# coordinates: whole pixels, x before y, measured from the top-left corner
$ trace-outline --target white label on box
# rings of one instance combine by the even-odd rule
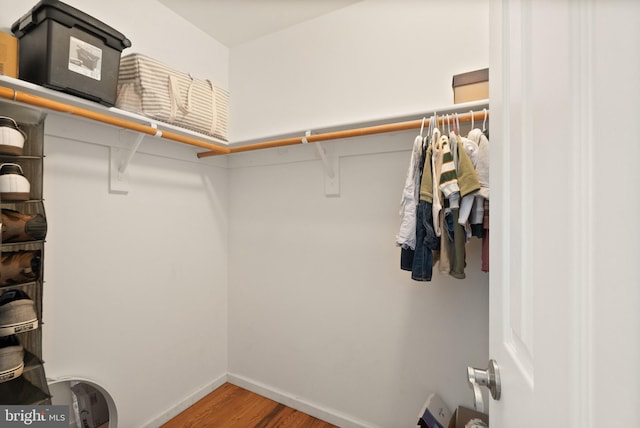
[[[428,396],[428,397],[419,414],[419,426],[425,426],[429,428],[443,428],[447,426],[451,418],[451,413],[447,406],[437,394],[433,393]],[[422,425],[420,425],[420,421],[422,421]]]
[[[70,36],[69,64],[68,65],[69,70],[86,76],[96,80],[101,80],[102,50],[97,47],[76,38]]]

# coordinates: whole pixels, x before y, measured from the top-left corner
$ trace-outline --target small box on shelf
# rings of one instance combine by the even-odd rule
[[[454,75],[452,84],[455,104],[488,99],[489,97],[489,69],[485,68],[456,75]]]
[[[15,78],[18,76],[18,42],[16,38],[10,34],[4,32],[0,32],[0,74]]]

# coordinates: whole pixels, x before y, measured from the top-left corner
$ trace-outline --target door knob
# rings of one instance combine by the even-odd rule
[[[495,360],[491,359],[486,370],[469,367],[467,368],[468,374],[468,381],[474,393],[474,403],[476,410],[484,412],[484,405],[480,388],[480,386],[484,386],[488,388],[494,400],[499,400],[501,395],[501,387],[499,369]]]
[[[480,388],[478,384],[474,382],[470,382],[470,385],[473,391],[474,397],[474,407],[476,411],[483,413],[485,413],[485,409],[484,405],[483,396]]]

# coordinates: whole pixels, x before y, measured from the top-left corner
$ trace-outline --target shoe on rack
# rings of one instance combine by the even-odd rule
[[[0,297],[0,336],[7,336],[21,333],[36,329],[38,326],[38,320],[34,303],[24,291],[17,289],[4,292]]]
[[[18,339],[15,335],[0,338],[0,383],[6,382],[14,379],[18,377],[22,374],[24,367],[24,350]]]
[[[45,217],[40,214],[26,214],[10,209],[1,209],[1,215],[2,233],[1,238],[2,242],[19,242],[35,240],[43,240],[47,232],[47,223]]]
[[[0,116],[0,154],[7,155],[22,155],[25,141],[26,141],[26,134],[19,127],[15,120],[9,117],[4,116]]]
[[[13,163],[5,163],[0,166],[0,199],[4,201],[24,201],[29,199],[30,195],[30,184],[28,180],[24,175],[20,165]]]
[[[40,273],[41,263],[41,251],[36,250],[32,251],[23,251],[5,252],[0,255],[0,286],[14,285],[34,281],[38,279]]]

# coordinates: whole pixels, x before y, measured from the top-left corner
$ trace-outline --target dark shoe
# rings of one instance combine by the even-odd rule
[[[0,260],[0,286],[12,285],[35,281],[39,276],[41,264],[41,252],[38,250],[34,251],[18,251],[2,253]]]
[[[1,213],[2,233],[2,242],[8,243],[11,242],[19,242],[35,240],[43,240],[47,232],[47,223],[45,217],[40,214],[31,215],[8,209],[2,209]]]

